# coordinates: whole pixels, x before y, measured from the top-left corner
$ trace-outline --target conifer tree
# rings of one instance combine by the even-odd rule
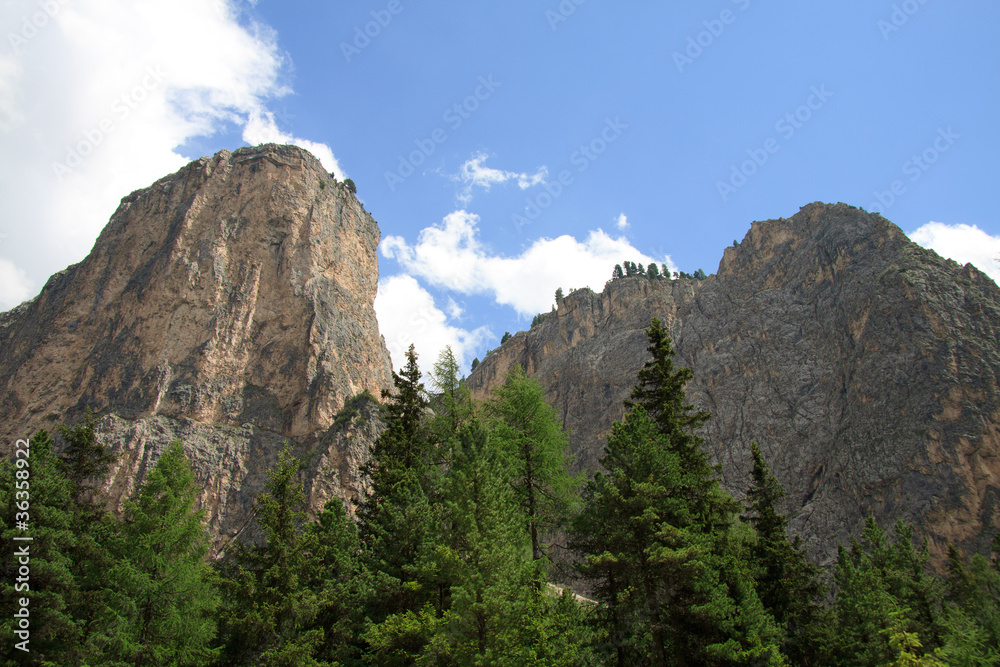
[[[612,280],[622,279],[624,275],[621,264],[616,264],[613,270]]]
[[[569,472],[570,461],[569,442],[553,409],[546,401],[543,390],[537,382],[527,376],[521,366],[515,365],[503,383],[495,389],[486,409],[492,434],[506,453],[512,465],[512,485],[531,539],[532,557],[536,561],[547,555],[548,548],[543,543],[545,535],[552,536],[553,532],[561,526],[572,510],[579,483]]]
[[[70,570],[75,582],[76,592],[68,605],[81,633],[84,654],[92,655],[101,651],[108,642],[105,611],[110,603],[112,584],[109,573],[113,560],[108,548],[109,540],[117,529],[118,519],[106,511],[104,501],[97,492],[116,458],[115,454],[96,439],[96,418],[88,407],[83,417],[70,427],[59,425],[58,432],[63,443],[59,464],[67,479],[72,499],[71,529],[75,537],[70,554]]]
[[[584,558],[580,572],[592,582],[603,605],[608,634],[619,639],[618,664],[784,664],[776,643],[779,630],[764,611],[752,585],[741,582],[742,563],[734,561],[728,533],[737,505],[720,488],[699,437],[691,431],[708,417],[685,403],[683,387],[691,371],[673,368],[670,340],[660,322],[654,319],[647,331],[653,358],[641,371],[626,417],[613,425],[601,463],[607,474],[598,474],[585,490],[583,510],[574,527],[574,545]]]
[[[84,659],[83,634],[73,613],[75,599],[80,594],[72,569],[72,556],[77,541],[72,526],[73,509],[72,488],[52,450],[53,442],[46,431],[40,430],[31,439],[29,448],[17,447],[27,455],[25,467],[15,467],[15,462],[22,457],[0,461],[0,580],[0,601],[7,617],[0,627],[0,639],[3,643],[3,653],[12,664],[18,664],[29,658],[41,664],[76,664]],[[29,652],[21,651],[16,646],[25,639],[12,634],[11,616],[20,610],[19,598],[28,598],[29,629],[26,643],[22,645]],[[18,529],[15,518],[19,503],[26,501],[29,508],[26,530]],[[29,575],[21,578],[18,551],[26,546],[30,554]],[[31,536],[31,542],[15,541],[15,537]],[[28,470],[18,477],[17,470]]]
[[[841,664],[866,665],[884,665],[898,657],[901,649],[892,645],[893,636],[900,642],[905,631],[912,634],[908,646],[915,646],[913,638],[929,653],[940,647],[944,633],[941,615],[942,592],[940,581],[924,572],[929,556],[926,544],[919,550],[913,548],[913,529],[897,521],[894,542],[890,544],[885,532],[869,517],[860,541],[852,539],[850,551],[840,548],[834,579],[837,585],[836,612],[837,616],[836,649]]]
[[[316,622],[322,606],[319,593],[308,586],[313,576],[315,542],[312,535],[300,529],[305,519],[306,496],[297,477],[299,462],[286,445],[273,469],[268,472],[266,491],[257,498],[254,516],[264,534],[264,544],[247,545],[237,542],[231,544],[221,565],[219,633],[223,649],[218,664],[231,665],[277,665],[314,667],[327,664],[317,658],[324,640],[324,629]]]
[[[778,505],[785,492],[764,461],[757,443],[753,442],[750,447],[753,461],[752,484],[746,495],[747,514],[744,518],[752,524],[756,531],[757,541],[749,556],[758,595],[765,609],[786,632],[783,651],[796,665],[817,665],[822,658],[819,640],[828,624],[820,604],[824,591],[819,579],[820,569],[808,561],[797,536],[794,542],[789,540],[787,534],[788,523],[786,517],[778,511]]]
[[[452,604],[445,617],[445,623],[428,648],[428,652],[448,655],[459,664],[472,664],[475,658],[494,665],[523,649],[517,630],[530,620],[531,584],[535,575],[526,558],[527,535],[508,481],[510,475],[509,462],[501,449],[481,426],[474,424],[463,429],[455,461],[445,480],[449,522],[454,525],[454,539],[451,544],[438,546],[442,567],[453,573]]]
[[[647,269],[646,274],[648,278],[653,279],[658,279],[660,276],[659,269],[655,263],[650,263]]]
[[[407,363],[401,374],[393,374],[395,392],[383,391],[386,428],[375,443],[371,462],[364,468],[371,483],[371,491],[359,506],[360,530],[364,565],[372,575],[375,589],[367,612],[376,626],[393,615],[421,609],[423,605],[441,597],[441,582],[428,581],[428,550],[436,536],[438,520],[433,500],[434,456],[447,456],[441,448],[435,449],[435,439],[426,417],[429,401],[425,393],[415,351],[411,344],[407,354]],[[458,380],[441,379],[453,393],[458,391]],[[456,412],[441,419],[459,418]]]
[[[163,454],[142,485],[136,500],[127,503],[122,523],[112,541],[113,564],[108,572],[115,591],[108,610],[109,642],[104,656],[132,665],[204,665],[213,656],[207,645],[215,636],[214,612],[218,602],[212,571],[205,559],[208,549],[208,538],[204,525],[205,511],[195,509],[196,491],[195,481],[179,441],[175,441]]]

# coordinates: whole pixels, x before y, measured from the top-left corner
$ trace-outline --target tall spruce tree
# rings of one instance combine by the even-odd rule
[[[646,330],[653,359],[641,369],[628,414],[613,425],[601,463],[607,474],[599,473],[584,491],[584,508],[575,525],[574,543],[583,559],[579,571],[591,581],[604,608],[608,634],[619,642],[616,658],[619,664],[784,664],[776,642],[778,631],[772,619],[763,611],[753,587],[741,581],[742,563],[733,561],[729,532],[737,505],[719,486],[700,438],[692,431],[709,417],[686,404],[683,389],[691,371],[673,369],[671,341],[658,319]]]
[[[570,515],[576,500],[580,480],[569,474],[571,459],[568,439],[552,407],[546,402],[543,390],[537,382],[527,376],[520,365],[515,365],[503,383],[495,389],[485,408],[492,435],[502,447],[511,463],[513,488],[530,536],[533,560],[538,560],[548,555],[549,547],[545,540],[552,537]]]
[[[324,629],[317,621],[322,607],[319,592],[310,587],[314,574],[315,536],[301,529],[305,519],[306,496],[297,477],[299,462],[286,445],[273,469],[268,472],[266,491],[257,498],[254,516],[265,536],[262,544],[246,545],[237,541],[230,544],[221,565],[219,629],[222,650],[217,665],[261,665],[318,667],[327,664],[318,658],[324,639]]]
[[[908,648],[920,647],[928,655],[941,646],[945,632],[941,605],[944,592],[940,580],[926,572],[929,555],[926,543],[919,550],[914,548],[912,528],[897,521],[895,529],[895,540],[891,542],[873,518],[868,518],[860,541],[852,538],[850,551],[840,547],[834,579],[837,587],[835,611],[837,616],[836,651],[840,665],[885,665],[900,655],[899,641],[906,639]]]
[[[437,537],[439,523],[438,510],[434,502],[435,457],[443,456],[427,417],[429,402],[422,383],[415,350],[411,344],[407,354],[407,363],[401,373],[393,375],[395,391],[383,391],[385,428],[375,444],[370,462],[365,469],[372,489],[359,506],[360,530],[364,567],[371,573],[374,589],[367,612],[375,626],[392,617],[408,611],[418,612],[424,605],[441,599],[447,586],[436,577],[428,564],[430,546]]]
[[[778,504],[786,494],[777,479],[771,474],[756,442],[752,442],[751,449],[753,464],[751,476],[753,480],[746,497],[746,520],[754,526],[757,538],[755,547],[749,552],[749,559],[759,598],[765,609],[786,632],[782,648],[793,664],[806,666],[820,664],[824,659],[822,652],[822,636],[829,624],[821,604],[824,588],[819,580],[820,568],[809,562],[798,538],[791,542],[787,534],[788,524],[786,516],[778,511]]]
[[[40,664],[76,664],[84,660],[83,633],[72,611],[80,589],[73,574],[72,557],[77,539],[72,527],[73,508],[72,488],[52,450],[53,442],[46,431],[40,430],[31,438],[29,447],[17,447],[24,455],[0,462],[0,596],[0,602],[7,615],[0,631],[4,654],[9,664],[21,664],[33,660]],[[14,634],[10,616],[21,609],[20,598],[30,600],[27,608],[29,627],[27,634],[19,637]],[[17,528],[16,515],[22,502],[27,511],[27,529]],[[29,553],[28,574],[24,577],[19,571],[24,547]],[[32,537],[31,541],[14,541],[19,537]],[[27,463],[16,467],[16,461],[23,459]]]
[[[208,648],[216,630],[213,614],[218,604],[213,572],[206,560],[208,538],[204,524],[205,511],[196,509],[195,481],[179,441],[175,441],[163,454],[144,482],[136,499],[126,504],[123,520],[111,543],[113,562],[109,572],[115,591],[108,610],[108,644],[104,658],[132,665],[203,665],[214,655]]]

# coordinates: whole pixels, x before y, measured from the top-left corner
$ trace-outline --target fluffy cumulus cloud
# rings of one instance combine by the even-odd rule
[[[411,343],[415,346],[421,368],[430,369],[442,350],[449,344],[462,367],[467,369],[477,346],[494,337],[486,326],[470,331],[448,323],[449,317],[454,318],[461,315],[461,310],[453,299],[449,299],[447,316],[435,303],[433,296],[410,275],[396,275],[379,281],[375,307],[380,329],[390,353],[394,368],[399,369],[405,362],[405,354]]]
[[[625,213],[621,213],[616,220],[616,228],[623,231],[629,228],[630,224]]]
[[[942,256],[953,260],[961,264],[971,263],[992,278],[996,282],[1000,283],[1000,237],[990,235],[974,225],[960,224],[950,225],[938,222],[930,222],[907,234],[913,241],[924,247],[932,249]]]
[[[548,175],[547,167],[543,166],[539,167],[534,174],[519,172],[506,171],[486,166],[487,155],[483,153],[477,153],[462,165],[456,179],[463,184],[463,188],[458,195],[458,200],[467,205],[472,199],[474,188],[479,188],[488,192],[492,186],[515,181],[521,190],[543,183]]]
[[[613,266],[627,258],[641,263],[662,262],[672,271],[678,270],[669,257],[653,258],[635,248],[624,237],[612,237],[600,229],[592,231],[581,241],[567,235],[551,239],[544,238],[536,240],[518,256],[506,257],[491,254],[479,239],[479,216],[460,209],[446,216],[441,224],[423,229],[413,245],[400,236],[388,236],[380,246],[384,257],[396,259],[408,274],[420,277],[434,286],[464,294],[488,295],[498,303],[514,308],[519,315],[530,317],[551,307],[555,290],[588,287],[599,291],[610,277]]]
[[[242,129],[245,141],[296,143],[314,152],[331,172],[339,169],[331,149],[280,132],[267,106],[290,91],[283,81],[287,66],[273,31],[242,16],[236,0],[103,0],[96,2],[8,0],[0,17],[0,122],[0,198],[6,206],[0,221],[0,250],[5,280],[14,266],[16,282],[6,282],[0,294],[0,309],[10,308],[25,292],[36,292],[48,275],[83,257],[125,193],[146,186],[195,157],[182,155],[178,148],[193,138],[209,136],[221,130]]]

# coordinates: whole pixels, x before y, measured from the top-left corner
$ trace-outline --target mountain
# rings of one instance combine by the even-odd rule
[[[311,154],[291,146],[267,145],[204,157],[124,199],[85,260],[51,277],[38,297],[0,316],[0,441],[6,446],[40,428],[77,420],[88,406],[100,415],[98,438],[121,453],[106,488],[117,503],[130,496],[170,441],[181,438],[201,485],[216,544],[232,537],[247,523],[252,503],[285,440],[306,459],[309,491],[314,509],[331,497],[351,498],[359,494],[358,472],[378,431],[374,402],[365,397],[391,385],[391,363],[373,311],[378,278],[376,249],[381,236],[376,223],[345,185],[336,181]]]
[[[900,229],[883,218],[846,205],[813,203],[791,218],[754,223],[742,242],[726,249],[717,273],[705,279],[657,280],[634,276],[609,282],[601,293],[575,290],[529,331],[518,333],[480,363],[467,382],[480,400],[518,363],[541,384],[570,432],[578,469],[596,470],[612,421],[620,418],[638,370],[648,358],[644,329],[655,315],[667,323],[677,351],[677,364],[690,367],[694,376],[687,388],[690,401],[714,415],[702,430],[728,490],[742,498],[749,479],[751,441],[756,441],[788,494],[785,509],[813,555],[827,563],[870,514],[888,527],[898,518],[916,525],[939,557],[950,540],[968,549],[988,554],[991,534],[1000,526],[1000,349],[1000,288],[971,264],[963,267],[909,241]]]

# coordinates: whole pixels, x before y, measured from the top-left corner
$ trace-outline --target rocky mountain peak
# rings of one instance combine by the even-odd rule
[[[753,223],[743,241],[725,250],[718,272],[704,280],[668,280],[634,277],[611,281],[599,295],[582,289],[564,298],[555,312],[529,331],[514,336],[480,363],[468,380],[475,396],[484,397],[516,363],[541,382],[570,432],[579,469],[596,470],[612,420],[620,418],[637,372],[647,358],[644,330],[654,315],[667,323],[677,351],[677,364],[692,368],[695,377],[686,389],[695,405],[714,414],[702,432],[716,459],[722,464],[724,485],[739,498],[746,487],[750,465],[749,444],[755,440],[788,493],[786,509],[816,557],[828,560],[870,514],[886,526],[901,518],[928,535],[938,556],[949,541],[986,553],[990,536],[1000,525],[1000,350],[1000,288],[971,265],[963,267],[909,241],[900,229],[883,218],[846,205],[813,203],[792,217]]]
[[[351,398],[367,392],[376,395],[391,383],[391,364],[372,309],[378,282],[379,227],[345,185],[336,181],[310,153],[292,146],[264,145],[202,158],[124,198],[86,259],[51,278],[39,296],[0,317],[0,441],[8,443],[39,428],[76,420],[87,406],[107,418],[100,423],[105,439],[126,453],[111,483],[124,496],[142,479],[142,473],[172,437],[183,435],[190,454],[200,462],[196,473],[216,499],[205,498],[217,525],[233,523],[223,505],[234,498],[245,505],[241,484],[261,477],[285,438],[306,449],[323,438]],[[349,495],[338,479],[331,488]],[[331,465],[341,465],[344,456],[336,455]]]

